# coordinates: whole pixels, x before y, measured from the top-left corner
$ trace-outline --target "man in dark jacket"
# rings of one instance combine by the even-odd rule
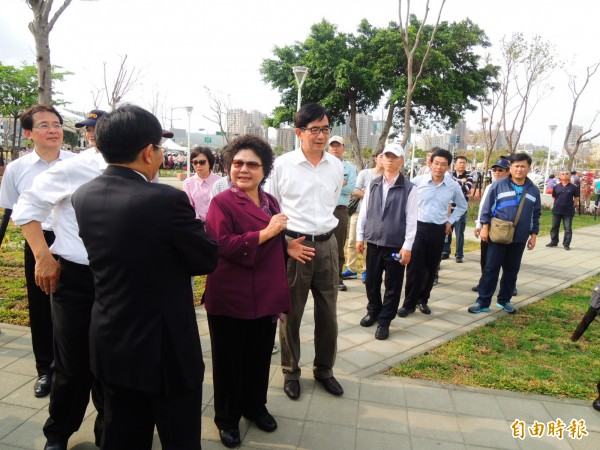
[[[554,200],[552,212],[553,214],[552,227],[550,232],[551,242],[545,245],[548,247],[557,247],[559,240],[559,234],[560,224],[562,220],[564,229],[563,246],[565,250],[570,250],[570,245],[572,237],[572,223],[576,207],[578,206],[580,197],[579,188],[570,181],[571,175],[566,169],[560,172],[560,183],[555,185],[552,192],[552,196]]]
[[[400,144],[393,143],[385,147],[383,154],[384,173],[374,178],[367,188],[357,223],[357,237],[356,248],[359,253],[363,253],[365,240],[368,247],[366,264],[368,276],[366,280],[366,287],[368,300],[367,314],[360,322],[360,326],[367,327],[379,322],[375,335],[376,339],[383,340],[389,338],[389,324],[395,316],[399,305],[405,267],[410,262],[412,249],[417,227],[417,211],[418,205],[417,190],[413,184],[404,178],[400,171],[404,164],[404,152]],[[383,302],[381,295],[382,272],[385,271],[385,292]],[[396,260],[391,254],[398,254]]]
[[[524,153],[515,153],[509,158],[510,164],[510,175],[496,182],[491,186],[481,210],[481,229],[480,236],[481,240],[488,243],[488,248],[486,265],[478,285],[478,297],[475,305],[469,307],[468,311],[475,314],[483,312],[489,312],[490,303],[497,286],[500,268],[503,272],[496,306],[511,314],[516,312],[516,308],[510,302],[515,286],[525,246],[530,250],[534,249],[539,229],[539,219],[541,215],[541,203],[539,190],[527,176],[531,166],[531,157]],[[525,199],[520,218],[516,226],[512,243],[508,244],[498,244],[489,239],[489,226],[493,217],[503,220],[514,222],[519,208],[519,204],[523,196]]]
[[[102,449],[127,448],[150,449],[155,425],[164,448],[200,449],[202,383],[204,374],[204,365],[195,315],[190,277],[214,271],[217,260],[217,245],[206,237],[202,223],[198,221],[185,193],[169,186],[151,183],[163,161],[160,145],[162,133],[160,122],[150,113],[136,106],[126,105],[106,114],[98,121],[95,134],[97,146],[109,165],[102,175],[80,187],[72,197],[80,235],[87,251],[95,286],[95,300],[92,310],[90,329],[90,354],[92,371],[104,389],[106,413]]]

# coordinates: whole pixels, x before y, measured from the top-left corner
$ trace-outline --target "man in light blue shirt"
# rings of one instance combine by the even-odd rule
[[[348,206],[351,194],[354,192],[357,176],[355,165],[343,160],[343,155],[345,151],[344,139],[340,136],[332,136],[329,140],[328,152],[337,158],[342,162],[344,169],[344,175],[343,186],[341,190],[341,194],[334,212],[334,216],[339,220],[338,224],[334,230],[334,235],[336,239],[338,247],[338,259],[339,263],[338,276],[338,289],[346,292],[347,288],[343,282],[342,271],[345,264],[345,258],[344,251],[348,228]]]
[[[417,307],[423,314],[430,314],[431,310],[427,304],[434,281],[436,271],[441,259],[445,236],[451,233],[452,225],[467,211],[467,202],[458,183],[445,174],[452,161],[452,155],[449,151],[439,148],[434,148],[431,157],[430,173],[415,177],[412,181],[418,190],[418,213],[417,232],[412,251],[412,257],[407,269],[406,295],[403,305],[398,311],[398,317],[405,317],[414,312]],[[448,206],[451,202],[457,206],[449,217]]]

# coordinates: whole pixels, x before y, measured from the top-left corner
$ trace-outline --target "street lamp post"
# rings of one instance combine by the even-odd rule
[[[294,66],[292,68],[298,88],[297,105],[297,112],[301,106],[301,92],[303,84],[306,78],[308,72],[308,68],[304,66]],[[296,135],[296,149],[299,145],[299,140]]]
[[[544,185],[544,192],[545,190],[545,184],[548,179],[549,175],[550,162],[550,158],[552,147],[554,130],[555,131],[557,127],[557,125],[549,125],[550,135],[551,133],[550,148],[549,146],[547,161],[545,174]]]

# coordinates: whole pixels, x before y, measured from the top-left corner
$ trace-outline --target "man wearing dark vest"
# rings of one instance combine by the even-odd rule
[[[383,341],[389,337],[389,327],[396,314],[399,305],[405,267],[410,262],[413,243],[416,235],[417,221],[418,195],[414,185],[403,176],[400,172],[404,164],[404,152],[400,144],[394,143],[386,146],[383,153],[384,173],[373,179],[366,190],[358,220],[356,250],[360,253],[364,253],[364,244],[366,240],[368,249],[366,263],[367,271],[366,288],[368,300],[367,314],[360,322],[361,326],[368,327],[378,322],[375,338]],[[382,302],[381,289],[382,275],[385,270],[385,292]],[[395,259],[392,254],[398,255]]]

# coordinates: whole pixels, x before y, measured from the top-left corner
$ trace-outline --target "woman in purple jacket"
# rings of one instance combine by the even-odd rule
[[[301,245],[303,237],[286,243],[281,234],[287,226],[287,217],[281,213],[276,199],[263,191],[261,187],[271,170],[273,163],[273,153],[268,143],[256,136],[244,135],[232,142],[224,156],[230,168],[231,187],[213,198],[208,211],[206,222],[206,233],[220,245],[217,269],[207,277],[205,299],[212,349],[215,419],[222,443],[231,448],[240,445],[239,421],[242,415],[253,422],[262,430],[272,433],[277,427],[277,423],[266,408],[266,402],[271,355],[274,342],[277,318],[290,311],[290,301],[286,269],[286,255],[302,262],[310,260],[314,254],[314,249]]]

